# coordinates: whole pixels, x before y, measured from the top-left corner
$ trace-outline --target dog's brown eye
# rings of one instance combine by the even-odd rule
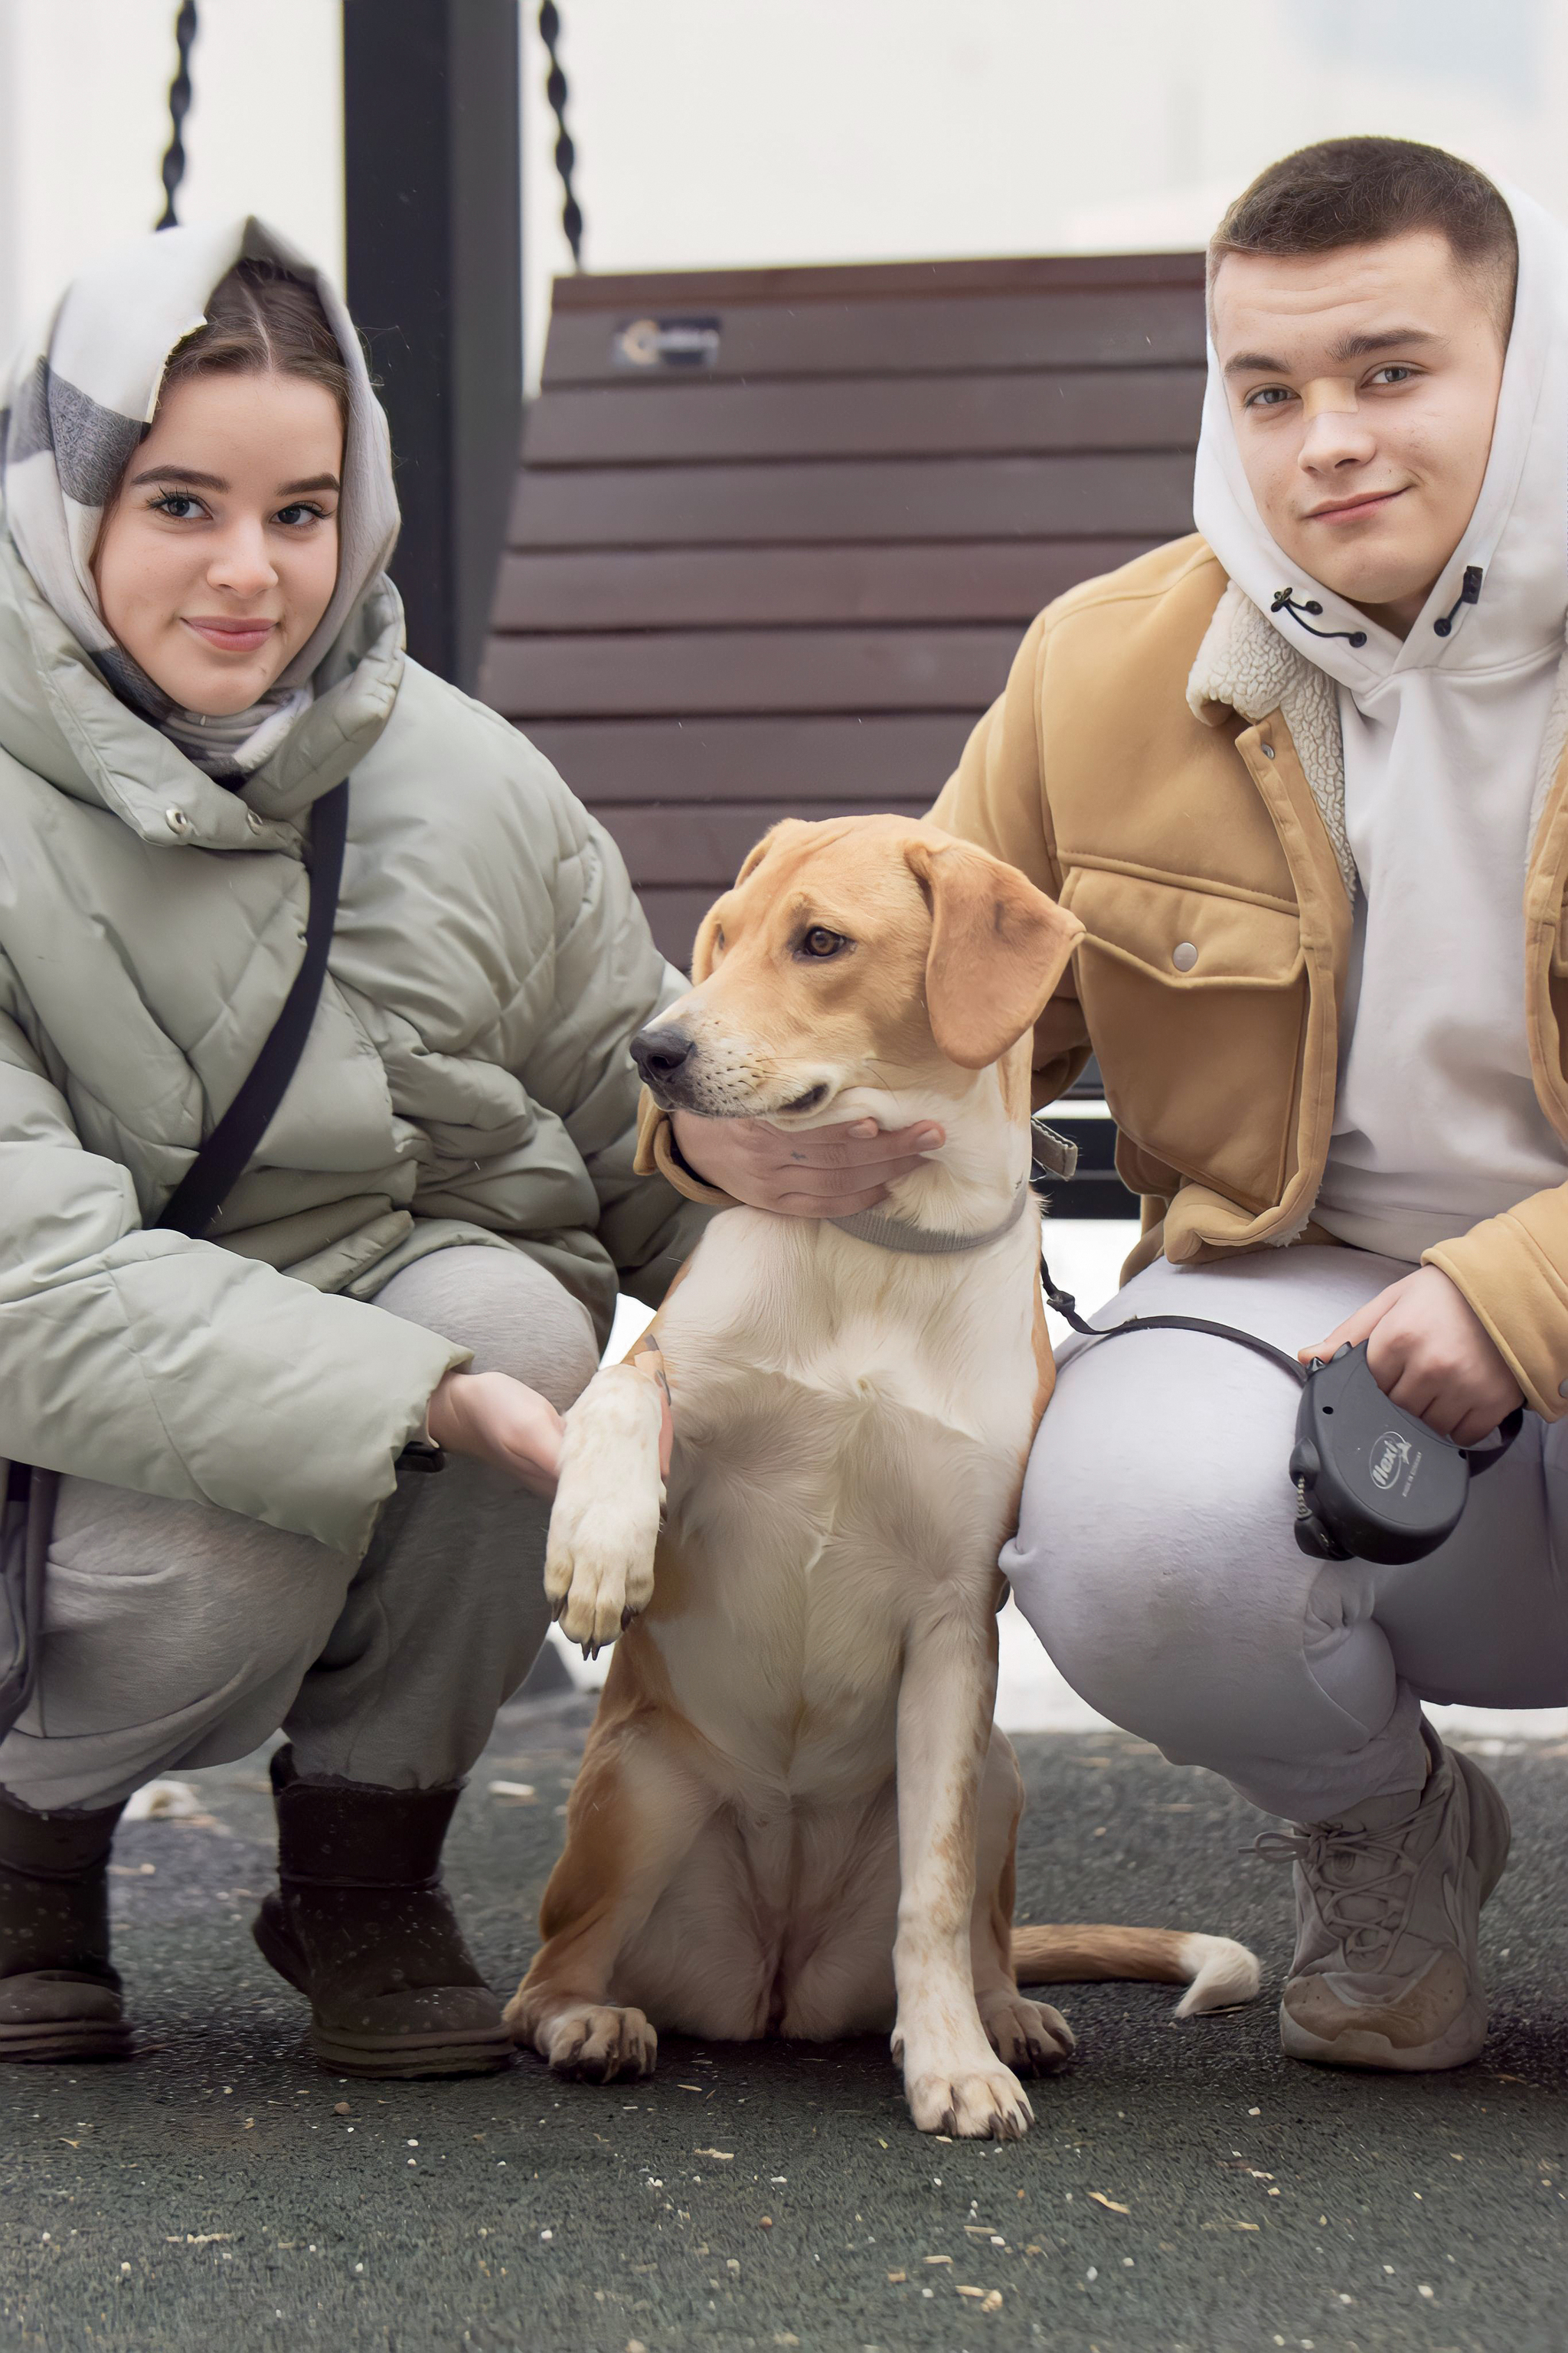
[[[845,937],[820,924],[807,930],[799,943],[799,951],[809,957],[823,959],[835,955],[848,944]]]

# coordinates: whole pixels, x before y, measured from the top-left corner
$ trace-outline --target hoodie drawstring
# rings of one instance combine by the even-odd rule
[[[1343,638],[1355,649],[1367,644],[1366,631],[1331,631],[1316,628],[1305,615],[1321,616],[1323,608],[1319,601],[1308,600],[1299,606],[1295,600],[1293,587],[1285,587],[1275,592],[1269,609],[1272,615],[1285,610],[1309,633],[1320,638]]]
[[[1484,575],[1482,567],[1469,565],[1464,571],[1460,594],[1447,614],[1436,619],[1433,625],[1435,633],[1443,638],[1450,636],[1455,619],[1462,606],[1478,606]]]

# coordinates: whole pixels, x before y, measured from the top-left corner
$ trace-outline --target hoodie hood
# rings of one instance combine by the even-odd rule
[[[1290,647],[1363,702],[1386,681],[1420,670],[1444,678],[1478,677],[1536,660],[1544,646],[1561,644],[1568,614],[1568,233],[1529,197],[1505,189],[1519,240],[1519,285],[1489,463],[1470,523],[1404,641],[1308,575],[1279,548],[1263,523],[1247,482],[1212,341],[1194,488],[1194,520],[1227,574]],[[1323,608],[1310,617],[1315,630],[1347,632],[1340,637],[1314,636],[1288,612],[1270,609],[1281,589]],[[1480,575],[1476,602],[1464,602],[1467,573]],[[1452,616],[1447,633],[1434,624]]]
[[[1314,1219],[1338,1240],[1405,1263],[1564,1181],[1565,1154],[1537,1098],[1525,1013],[1524,896],[1531,849],[1562,728],[1564,622],[1568,613],[1568,234],[1526,197],[1510,195],[1520,246],[1519,287],[1488,464],[1471,520],[1404,641],[1291,564],[1266,531],[1247,484],[1213,349],[1195,484],[1195,515],[1231,581],[1188,687],[1195,707],[1225,698],[1253,720],[1279,708],[1296,744],[1353,899],[1353,938],[1340,1023],[1340,1058],[1333,1130]],[[1299,610],[1276,607],[1284,590]]]

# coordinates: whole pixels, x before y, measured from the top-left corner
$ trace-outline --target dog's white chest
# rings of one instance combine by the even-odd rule
[[[872,1785],[889,1770],[900,1667],[910,1626],[945,1589],[963,1588],[967,1605],[986,1609],[998,1545],[1005,1534],[1032,1417],[1034,1377],[1027,1290],[986,1282],[965,1299],[963,1269],[870,1267],[866,1297],[856,1297],[852,1278],[869,1252],[854,1252],[848,1285],[793,1281],[787,1318],[770,1319],[768,1268],[729,1248],[728,1218],[705,1239],[702,1259],[666,1313],[664,1345],[676,1398],[678,1451],[669,1483],[668,1548],[692,1606],[656,1616],[656,1630],[679,1706],[729,1755],[798,1796]]]

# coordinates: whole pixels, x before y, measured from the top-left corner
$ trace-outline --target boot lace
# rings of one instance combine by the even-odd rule
[[[1331,1824],[1287,1832],[1261,1832],[1244,1852],[1271,1862],[1299,1862],[1312,1888],[1324,1927],[1339,1941],[1350,1970],[1369,1973],[1377,1969],[1405,1922],[1417,1872],[1402,1834],[1407,1824],[1397,1824],[1377,1829],[1348,1830]]]

